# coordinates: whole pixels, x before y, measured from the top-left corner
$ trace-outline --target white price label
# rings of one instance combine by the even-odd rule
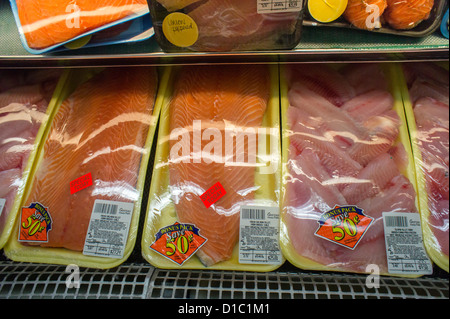
[[[389,273],[394,274],[431,275],[433,271],[432,264],[424,248],[421,225],[420,215],[417,213],[383,213],[386,249],[388,268]]]
[[[114,258],[123,258],[133,212],[134,204],[130,203],[119,202],[103,200],[96,200],[92,212],[83,252],[84,256],[85,255]]]
[[[282,263],[282,255],[279,246],[279,207],[253,206],[241,206],[240,222],[239,263],[244,264],[278,264]]]
[[[303,6],[303,0],[257,0],[257,12],[260,14],[274,13],[287,12],[298,12],[302,10]]]
[[[0,198],[0,217],[2,214],[3,210],[6,203],[6,199]]]

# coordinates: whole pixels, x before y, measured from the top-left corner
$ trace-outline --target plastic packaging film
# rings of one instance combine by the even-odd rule
[[[346,11],[344,14],[345,19],[355,26],[362,29],[368,29],[381,28],[382,24],[381,19],[382,16],[388,26],[396,30],[408,30],[412,29],[425,20],[429,18],[435,2],[435,0],[410,0],[406,1],[394,0],[371,0],[366,2],[364,1],[350,0]],[[375,16],[377,17],[372,21],[371,16]]]
[[[47,52],[77,39],[81,39],[72,45],[82,46],[90,40],[89,35],[107,28],[115,27],[102,33],[101,37],[109,37],[114,33],[121,33],[130,26],[127,22],[149,13],[146,0],[121,0],[113,2],[104,0],[100,1],[58,1],[56,5],[54,1],[44,0],[10,0],[24,47],[29,51],[36,54]]]
[[[159,44],[164,51],[174,52],[181,51],[227,51],[260,50],[292,49],[300,42],[303,13],[303,0],[296,1],[274,0],[209,0],[205,1],[191,0],[150,0],[149,5],[155,29],[155,34]]]
[[[69,71],[67,84],[60,93],[61,100],[51,119],[51,124],[39,151],[23,200],[13,235],[5,247],[6,256],[15,261],[60,264],[72,264],[101,269],[114,267],[126,260],[133,250],[136,239],[144,184],[152,144],[161,105],[157,98],[159,76],[156,68],[142,67],[136,68],[86,69]]]
[[[344,28],[355,28],[382,33],[415,37],[423,37],[431,34],[438,29],[447,7],[447,0],[409,0],[405,1],[397,0],[348,0],[347,6],[341,18],[325,23],[318,23],[313,20],[322,21],[314,17],[314,12],[309,11],[310,18],[305,19],[304,25],[309,26],[326,26]],[[323,0],[310,0],[316,2],[320,2]],[[331,9],[335,9],[334,5]]]
[[[376,270],[382,275],[417,276],[432,273],[432,266],[424,249],[422,240],[415,185],[414,165],[400,90],[392,66],[376,64],[361,64],[357,65],[286,65],[281,73],[282,122],[283,166],[281,229],[281,248],[287,259],[301,269],[366,273]],[[409,256],[403,251],[407,239]]]
[[[403,95],[404,97],[407,117],[410,130],[416,168],[417,182],[419,193],[419,202],[422,218],[425,245],[431,258],[439,267],[448,272],[449,268],[449,82],[448,63],[443,66],[432,63],[404,63],[403,68],[403,74],[402,78],[404,85]]]
[[[278,268],[284,261],[279,248],[279,188],[281,164],[280,143],[278,66],[261,65],[174,67],[162,109],[153,174],[142,239],[142,254],[149,263],[158,268],[169,269],[206,269],[268,271]]]
[[[4,246],[11,234],[16,215],[33,163],[34,158],[55,103],[53,96],[59,81],[64,79],[60,77],[62,72],[57,70],[51,72],[40,70],[0,70],[0,205],[0,249]]]

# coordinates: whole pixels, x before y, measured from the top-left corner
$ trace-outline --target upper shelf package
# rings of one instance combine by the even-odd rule
[[[282,0],[150,0],[149,5],[157,39],[162,49],[167,52],[192,51],[203,51],[207,52],[216,51],[265,50],[292,49],[298,44],[300,40],[303,12],[303,0],[288,1]]]
[[[348,0],[345,9],[337,13],[334,7],[329,7],[321,1],[313,0],[308,0],[309,8],[309,13],[305,19],[305,26],[326,26],[342,28],[353,28],[388,34],[415,37],[424,37],[430,35],[438,29],[447,7],[447,0],[421,0],[417,1],[407,0],[369,0],[365,1],[355,0]],[[317,3],[325,6],[324,10],[316,12]],[[324,20],[331,15],[335,20]]]
[[[153,35],[153,30],[146,0],[120,0],[112,2],[107,0],[95,1],[86,0],[76,1],[64,0],[60,1],[40,0],[10,0],[11,5],[22,42],[26,50],[33,54],[39,54],[57,50],[121,43],[146,39]]]

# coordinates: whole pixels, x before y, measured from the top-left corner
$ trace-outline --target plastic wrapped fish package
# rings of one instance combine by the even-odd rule
[[[382,24],[381,17],[383,17],[387,25],[396,30],[408,30],[412,29],[425,20],[429,18],[434,5],[435,0],[409,0],[405,1],[401,0],[373,0],[365,2],[354,0],[349,0],[349,3],[343,17],[353,25],[362,29],[369,29],[380,28]],[[371,20],[370,16],[375,14],[378,11],[378,18],[374,19],[372,26],[369,26],[367,22]],[[377,26],[375,20],[379,21]],[[371,10],[371,5],[375,9]]]
[[[448,63],[444,67],[431,63],[408,63],[403,65],[405,80],[404,97],[408,122],[411,131],[412,145],[416,167],[417,182],[419,193],[419,202],[423,223],[425,245],[432,260],[441,268],[448,272],[449,268],[449,82]]]
[[[154,34],[146,0],[120,0],[112,2],[107,0],[97,1],[90,1],[86,0],[78,1],[65,0],[56,2],[48,0],[10,0],[11,5],[24,49],[33,54],[39,54],[53,51],[120,43],[133,42],[147,39]]]
[[[155,267],[166,269],[207,269],[269,271],[278,268],[284,261],[279,246],[279,218],[280,138],[278,84],[278,70],[277,66],[257,65],[223,65],[219,66],[190,66],[174,68],[162,108],[154,168],[141,245],[144,258]]]
[[[307,18],[306,25],[318,25],[313,20],[326,25],[334,27],[355,28],[383,33],[416,37],[423,37],[431,34],[438,29],[446,8],[446,0],[368,0],[362,1],[358,0],[338,1],[335,5],[331,6],[327,3],[319,0],[308,0],[309,14],[311,18]]]
[[[51,122],[40,149],[23,200],[15,228],[15,233],[5,247],[6,256],[15,261],[57,264],[76,264],[80,266],[105,269],[117,266],[127,259],[133,250],[136,238],[146,172],[149,160],[151,146],[160,109],[157,97],[159,78],[156,68],[143,67],[139,68],[82,69],[70,71],[67,83],[61,93],[61,101],[53,114]]]
[[[12,231],[16,216],[34,158],[54,104],[53,95],[60,78],[60,71],[25,70],[0,70],[0,250],[5,245]]]
[[[401,95],[396,76],[395,66],[375,64],[341,65],[320,65],[287,65],[281,74],[282,109],[284,114],[282,135],[283,153],[283,169],[281,247],[287,259],[294,265],[302,269],[362,273],[375,273],[383,275],[418,276],[432,272],[432,265],[424,248],[415,186],[414,165]],[[408,240],[412,241],[406,246],[402,245]]]
[[[155,36],[162,49],[168,52],[191,51],[231,51],[292,49],[300,42],[303,13],[303,0],[289,1],[243,0],[150,0],[149,5],[155,30]]]

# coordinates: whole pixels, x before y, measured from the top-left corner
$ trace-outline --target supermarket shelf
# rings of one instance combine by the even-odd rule
[[[8,1],[0,1],[0,68],[75,67],[134,65],[194,64],[215,63],[241,63],[328,62],[388,61],[449,60],[449,41],[437,33],[425,38],[412,38],[357,30],[316,27],[304,27],[302,41],[294,50],[276,51],[199,53],[164,53],[157,44],[155,38],[133,44],[115,45],[85,49],[69,50],[43,55],[33,55],[27,52],[21,44],[19,34]]]
[[[367,276],[350,274],[306,272],[300,271],[287,263],[276,272],[260,273],[221,271],[178,271],[157,269],[143,262],[138,247],[135,253],[136,257],[119,267],[110,270],[80,269],[80,289],[66,288],[67,275],[65,266],[19,263],[4,260],[0,251],[0,299],[184,299],[188,300],[201,299],[432,299],[449,299],[449,274],[437,271],[436,275],[415,279],[380,277],[380,289],[366,287]],[[7,0],[0,0],[0,68],[15,68],[81,67],[102,66],[230,63],[273,63],[391,61],[449,61],[449,41],[437,33],[422,39],[393,36],[355,30],[309,27],[305,28],[301,43],[293,50],[283,51],[200,53],[163,53],[154,38],[138,43],[59,52],[46,55],[31,55],[23,47]]]
[[[355,275],[328,273],[305,273],[291,270],[266,273],[235,272],[225,271],[177,271],[156,269],[147,264],[139,263],[126,264],[110,270],[80,269],[79,288],[67,288],[66,281],[68,274],[65,266],[28,264],[3,261],[0,265],[0,299],[167,299],[182,299],[186,300],[203,299],[276,299],[280,300],[299,299],[449,299],[449,279],[431,278],[408,279],[391,277],[380,277],[380,288],[369,288],[366,284],[367,276]]]

